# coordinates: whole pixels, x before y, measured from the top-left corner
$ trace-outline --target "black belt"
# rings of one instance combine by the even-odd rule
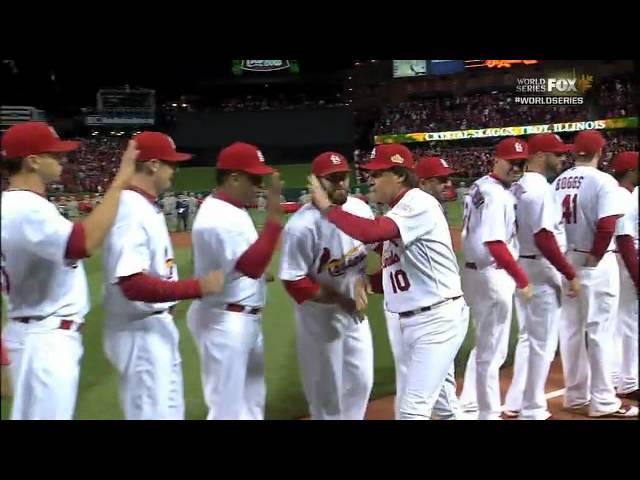
[[[520,255],[519,258],[525,259],[529,259],[533,260],[536,259],[541,258],[540,256],[536,255]]]
[[[59,324],[58,329],[67,330],[71,330],[79,332],[83,329],[84,323],[77,322],[73,320],[67,319],[62,319]],[[20,323],[27,324],[34,322],[38,322],[44,320],[40,318],[28,317],[16,317],[11,319]]]
[[[591,254],[591,252],[590,251],[586,251],[575,249],[572,250],[575,252],[586,254]],[[606,250],[605,253],[613,252],[613,250]]]
[[[429,311],[450,301],[456,300],[462,297],[462,295],[459,296],[445,299],[426,307],[422,307],[418,309],[410,311],[402,312],[398,314],[400,318],[404,318],[408,317]]]
[[[257,307],[249,307],[237,304],[227,304],[224,310],[239,313],[247,313],[253,315],[257,315],[261,313],[262,309]]]
[[[465,262],[465,267],[469,269],[476,270],[478,270],[478,268],[476,264],[472,262]]]

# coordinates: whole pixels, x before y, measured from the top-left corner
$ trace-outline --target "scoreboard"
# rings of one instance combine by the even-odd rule
[[[393,77],[398,78],[415,77],[429,75],[444,75],[458,73],[464,71],[465,67],[464,60],[393,60]]]

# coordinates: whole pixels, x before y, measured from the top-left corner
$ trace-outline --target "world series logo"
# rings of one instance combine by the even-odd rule
[[[521,77],[516,79],[515,92],[516,92],[515,103],[526,105],[558,105],[562,104],[575,105],[583,105],[585,100],[585,95],[593,87],[593,76],[585,73],[579,75],[574,72],[568,74],[564,73],[551,74],[544,77]]]

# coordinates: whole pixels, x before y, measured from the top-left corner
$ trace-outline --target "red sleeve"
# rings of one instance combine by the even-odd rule
[[[632,280],[638,290],[639,282],[638,252],[635,246],[633,237],[630,235],[621,235],[616,237],[616,243],[621,256]]]
[[[370,284],[373,292],[377,294],[383,294],[382,268],[376,272],[372,274],[368,275]]]
[[[121,277],[118,283],[124,295],[128,300],[152,303],[172,301],[199,298],[203,297],[199,281],[196,279],[190,279],[175,281],[163,280],[144,273],[139,273],[126,277]]]
[[[534,242],[544,257],[546,257],[553,266],[568,280],[573,280],[576,276],[575,270],[562,253],[555,237],[551,231],[543,229],[534,234]]]
[[[236,263],[235,269],[248,277],[256,279],[260,278],[264,273],[271,259],[283,227],[280,223],[268,219],[259,237],[241,256]]]
[[[88,257],[86,249],[86,235],[83,223],[74,223],[73,227],[68,240],[65,253],[65,258],[71,260],[79,260]]]
[[[613,237],[617,220],[620,217],[617,215],[600,218],[597,224],[592,247],[590,253],[598,259],[601,259],[604,255]]]
[[[400,232],[398,227],[395,222],[388,217],[382,216],[375,219],[369,219],[357,216],[344,211],[339,207],[332,207],[326,212],[326,217],[340,229],[349,236],[366,244],[371,244],[401,237]]]
[[[485,243],[490,253],[495,260],[498,267],[507,271],[515,281],[518,288],[525,288],[528,284],[528,278],[526,274],[515,260],[509,251],[505,243],[501,241],[492,241]]]
[[[286,290],[296,303],[301,304],[313,298],[321,288],[319,284],[318,284],[309,277],[306,276],[301,279],[293,281],[282,280]]]
[[[9,365],[10,363],[6,349],[2,340],[0,340],[0,365],[5,366],[5,365]]]

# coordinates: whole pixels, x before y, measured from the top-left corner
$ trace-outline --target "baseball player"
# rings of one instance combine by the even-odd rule
[[[525,300],[530,296],[528,277],[515,260],[518,248],[516,234],[515,199],[510,190],[511,185],[521,173],[523,164],[527,157],[527,142],[513,137],[501,141],[496,147],[495,162],[492,173],[477,180],[470,188],[465,198],[462,233],[465,264],[465,273],[463,277],[465,296],[472,310],[476,336],[476,345],[468,359],[461,402],[465,405],[469,403],[469,398],[477,397],[478,415],[479,420],[501,420],[499,381],[499,370],[507,355],[514,293],[517,288]]]
[[[120,194],[133,173],[137,152],[134,141],[130,143],[123,156],[120,168],[101,204],[81,222],[74,224],[62,217],[55,206],[45,198],[46,184],[59,180],[66,153],[78,148],[79,142],[61,141],[52,127],[43,122],[25,122],[9,128],[2,138],[2,167],[8,175],[10,188],[2,193],[1,227],[3,268],[2,275],[8,297],[9,325],[4,336],[12,363],[14,396],[11,419],[71,419],[74,413],[83,348],[80,333],[89,305],[87,281],[81,259],[89,256],[99,248],[111,227],[117,212]],[[15,323],[21,324],[23,328],[12,328]],[[18,347],[15,355],[12,346]],[[14,342],[9,342],[12,333]]]
[[[531,281],[532,297],[526,303],[515,297],[521,331],[520,358],[524,368],[519,377],[521,385],[516,382],[515,376],[506,399],[507,411],[526,420],[544,420],[551,417],[545,397],[545,385],[550,366],[557,350],[558,338],[557,332],[562,299],[561,274],[567,279],[568,296],[575,297],[579,290],[579,282],[574,269],[564,256],[566,241],[560,207],[548,182],[559,174],[571,145],[566,145],[556,134],[547,133],[533,136],[528,142],[528,156],[525,172],[520,180],[511,187],[516,199],[516,218],[518,226],[519,263]],[[516,388],[519,395],[519,404],[514,408],[508,404]]]
[[[280,273],[286,289],[295,302],[295,311],[298,355],[304,391],[313,420],[363,420],[373,384],[373,345],[368,319],[360,313],[367,305],[364,278],[367,262],[367,248],[362,243],[348,236],[329,222],[313,204],[308,203],[290,218],[284,231]],[[349,194],[349,166],[345,157],[336,152],[326,152],[314,158],[310,170],[320,181],[333,205],[340,205],[344,210],[360,217],[374,219],[373,214],[367,204]]]
[[[189,219],[189,210],[190,208],[188,198],[184,192],[178,196],[176,203],[176,211],[178,223],[177,231],[187,231],[188,227]]]
[[[638,415],[638,408],[621,402],[617,397],[611,377],[612,367],[613,332],[620,286],[618,267],[613,250],[612,241],[617,221],[625,212],[625,207],[620,203],[619,188],[612,176],[596,169],[606,142],[597,130],[579,132],[574,141],[575,167],[564,172],[552,183],[557,202],[561,205],[569,249],[568,255],[571,263],[576,267],[582,293],[576,299],[568,298],[565,303],[559,329],[560,345],[566,390],[564,400],[565,409],[579,412],[587,410],[590,417],[629,417]]]
[[[619,265],[620,293],[615,336],[617,342],[613,350],[617,354],[618,366],[617,373],[619,378],[616,387],[619,397],[640,400],[638,385],[638,236],[638,152],[622,152],[614,157],[611,164],[614,176],[619,183],[621,199],[621,204],[630,206],[628,212],[617,222],[616,229],[617,260]]]
[[[157,420],[184,419],[183,383],[179,347],[179,333],[173,318],[174,308],[178,300],[198,298],[221,291],[223,276],[221,271],[203,273],[202,278],[178,281],[178,274],[172,245],[162,209],[157,204],[157,197],[170,187],[178,163],[189,160],[191,155],[177,152],[171,138],[161,133],[147,131],[133,137],[140,151],[135,172],[128,189],[122,193],[117,217],[105,243],[103,255],[103,269],[105,288],[104,306],[105,310],[104,346],[107,357],[120,374],[120,401],[126,420],[153,419]]]
[[[399,419],[428,419],[432,417],[433,409],[468,327],[468,308],[462,295],[457,263],[448,226],[438,200],[418,188],[411,152],[404,145],[388,144],[375,146],[370,162],[362,167],[370,171],[369,183],[378,200],[391,208],[385,216],[372,220],[353,215],[338,206],[333,205],[318,179],[312,175],[310,179],[313,203],[325,214],[327,219],[352,238],[367,244],[377,244],[383,241],[382,269],[371,277],[371,291],[384,293],[385,309],[397,315],[402,337],[403,352],[407,361],[406,383],[399,395]]]
[[[222,292],[193,302],[187,314],[187,321],[200,355],[202,384],[205,400],[209,410],[207,419],[264,419],[266,392],[264,373],[264,351],[261,320],[261,314],[266,298],[266,284],[265,271],[271,259],[282,229],[281,219],[282,215],[279,199],[281,186],[279,175],[265,163],[261,151],[255,146],[243,143],[235,143],[221,150],[217,162],[218,187],[216,193],[205,200],[196,216],[193,229],[194,271],[198,276],[209,270],[221,268],[226,275]],[[259,236],[245,205],[255,204],[256,190],[261,186],[263,176],[271,174],[271,185],[267,195],[267,221]]]

